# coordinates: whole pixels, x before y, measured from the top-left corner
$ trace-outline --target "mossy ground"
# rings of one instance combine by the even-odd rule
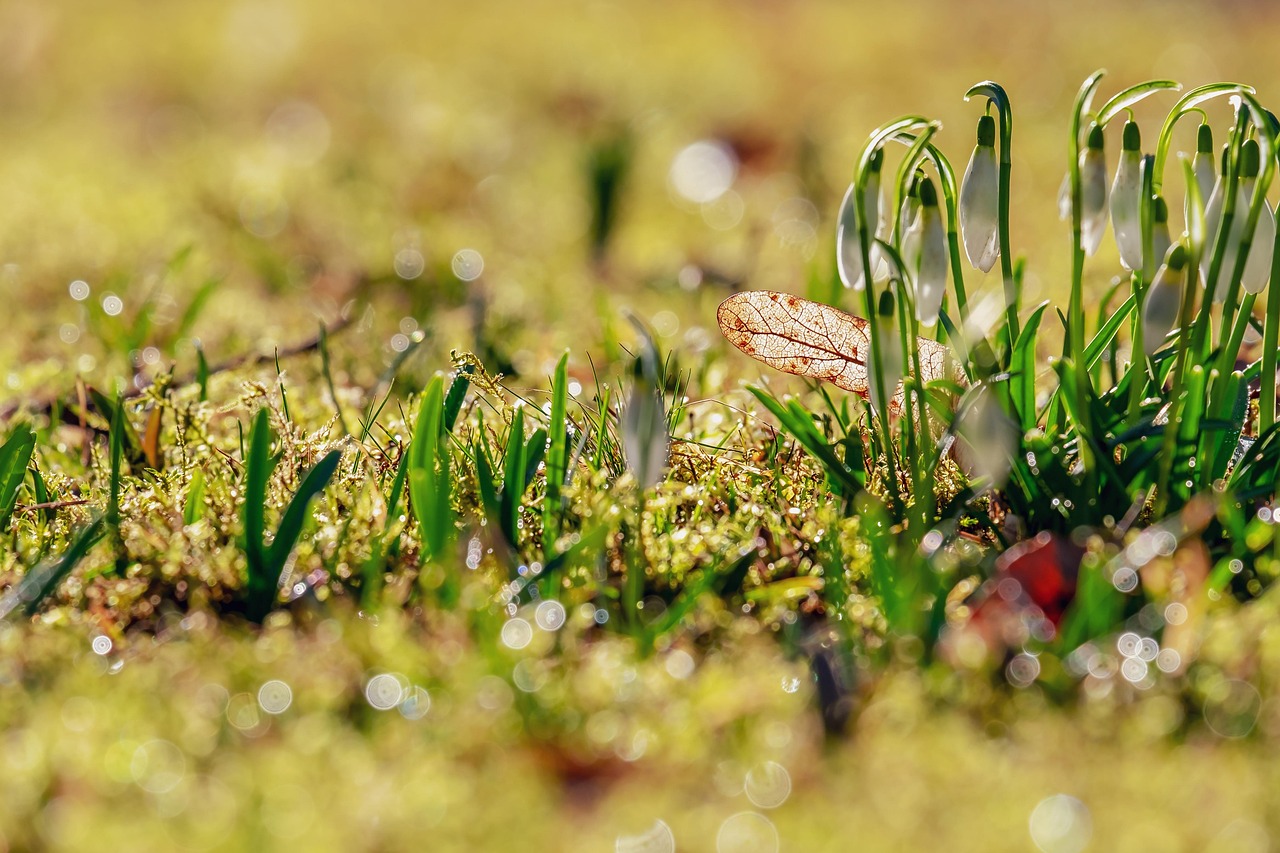
[[[1038,803],[1063,793],[1084,803],[1095,849],[1264,850],[1274,847],[1280,714],[1274,595],[1243,605],[1223,600],[1197,623],[1195,669],[1139,689],[1115,677],[1090,678],[1068,693],[1010,687],[999,670],[957,671],[890,644],[878,666],[862,665],[849,735],[825,736],[807,656],[825,640],[816,605],[837,541],[849,621],[872,649],[882,628],[864,588],[856,520],[843,520],[805,452],[776,433],[741,381],[807,394],[799,383],[760,374],[717,338],[713,309],[732,284],[803,292],[810,275],[828,275],[833,212],[863,135],[884,117],[918,108],[962,129],[974,118],[958,96],[978,78],[1004,80],[1019,107],[1016,246],[1038,246],[1027,297],[1061,298],[1068,242],[1046,204],[1066,161],[1059,120],[1082,73],[1103,64],[1118,78],[1240,79],[1267,91],[1279,82],[1267,48],[1278,23],[1270,8],[1092,4],[1036,9],[1013,3],[844,9],[824,4],[556,4],[536,16],[512,5],[280,4],[10,4],[0,9],[0,277],[10,316],[0,343],[6,417],[38,428],[37,464],[59,508],[22,513],[0,544],[0,581],[12,585],[109,500],[108,424],[73,413],[79,379],[108,393],[162,380],[128,405],[136,430],[159,410],[158,458],[127,467],[118,539],[101,544],[30,622],[12,618],[0,631],[0,845],[15,849],[635,849],[661,819],[682,849],[711,850],[737,827],[766,846],[775,829],[784,849],[1033,849],[1029,825]],[[565,495],[572,517],[606,524],[604,558],[571,566],[561,591],[568,622],[515,651],[500,640],[512,567],[527,564],[541,539],[537,483],[514,552],[477,523],[477,483],[459,469],[458,601],[442,606],[438,578],[419,579],[416,537],[406,532],[374,596],[362,568],[388,523],[385,493],[427,377],[451,367],[450,350],[475,352],[506,390],[473,388],[456,435],[459,448],[501,435],[517,397],[542,407],[557,357],[570,347],[571,415],[585,430],[601,390],[620,394],[630,336],[624,308],[646,318],[688,382],[668,479],[640,506],[616,459],[581,473]],[[253,412],[267,405],[280,454],[267,509],[273,525],[302,473],[330,448],[346,448],[339,474],[314,508],[290,575],[313,587],[257,629],[239,618],[242,449]],[[672,605],[686,581],[748,545],[760,549],[733,597],[706,599],[648,651],[597,620],[597,603],[638,552],[655,609]],[[728,207],[701,209],[673,199],[665,175],[675,151],[704,136],[730,140],[742,164]],[[631,153],[615,226],[603,250],[591,250],[591,164],[621,144]],[[310,341],[320,324],[347,324],[327,341],[332,392],[317,347],[274,361],[272,352]],[[201,400],[196,347],[214,364],[263,357],[212,375]],[[483,274],[463,282],[453,261],[466,248],[483,257]],[[388,400],[363,443],[343,433],[383,399]],[[197,520],[183,518],[195,471],[206,485]],[[417,698],[378,711],[380,688]],[[1086,837],[1078,818],[1055,850]],[[768,823],[728,823],[740,812],[767,814]],[[462,568],[473,537],[482,559]]]

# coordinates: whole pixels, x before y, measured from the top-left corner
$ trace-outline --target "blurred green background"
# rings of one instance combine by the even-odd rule
[[[652,320],[664,346],[719,346],[712,319],[719,281],[802,292],[809,274],[829,275],[834,210],[862,142],[872,127],[906,112],[942,119],[941,145],[963,171],[980,107],[961,100],[967,86],[987,77],[1005,84],[1014,106],[1013,245],[1028,256],[1028,299],[1060,296],[1067,266],[1067,232],[1056,220],[1056,193],[1066,165],[1066,111],[1080,79],[1099,66],[1110,70],[1102,95],[1154,75],[1196,84],[1221,79],[1252,82],[1265,102],[1280,73],[1270,55],[1278,11],[1265,3],[1086,2],[1082,3],[587,2],[345,3],[270,1],[232,3],[4,3],[0,17],[0,284],[21,318],[0,343],[12,398],[72,368],[91,377],[121,375],[125,350],[152,344],[146,365],[192,361],[188,335],[201,338],[214,358],[294,340],[347,306],[360,313],[362,331],[348,366],[357,379],[394,355],[392,336],[425,327],[441,355],[454,347],[485,349],[476,332],[501,343],[497,366],[543,378],[560,347],[598,347],[625,306]],[[672,161],[684,147],[704,138],[727,146],[735,166],[731,190],[709,205],[690,203],[671,190]],[[621,156],[625,162],[607,254],[592,262],[592,166]],[[175,329],[196,287],[211,277],[221,281],[197,322]],[[1140,105],[1149,145],[1167,102]],[[153,307],[146,334],[129,334],[142,304]],[[166,263],[185,246],[193,252],[181,270],[165,275]],[[76,279],[91,285],[83,304],[67,295]],[[458,282],[452,262],[465,249],[462,266],[476,281]],[[99,310],[111,293],[117,315]]]

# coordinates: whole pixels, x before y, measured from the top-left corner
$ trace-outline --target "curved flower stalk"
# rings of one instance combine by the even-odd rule
[[[959,208],[959,216],[966,254],[971,264],[985,273],[990,271],[1001,254],[998,239],[999,211],[999,175],[995,147],[995,119],[989,115],[983,115],[979,120],[977,128],[977,141],[962,183]]]
[[[1156,195],[1153,202],[1152,237],[1152,255],[1157,263],[1166,258],[1172,244],[1170,231],[1168,223],[1168,206],[1162,195]]]
[[[1097,252],[1107,227],[1108,215],[1108,186],[1103,133],[1102,128],[1095,124],[1090,131],[1086,149],[1081,155],[1080,165],[1081,177],[1081,206],[1082,244],[1086,255],[1091,256]]]
[[[1128,121],[1124,124],[1122,148],[1110,194],[1110,213],[1122,264],[1128,270],[1137,270],[1142,268],[1142,239],[1140,213],[1141,193],[1141,151],[1140,132],[1136,122]]]
[[[898,281],[891,279],[888,285],[880,295],[877,310],[871,324],[872,339],[878,342],[878,354],[874,349],[871,355],[873,362],[870,366],[881,378],[882,382],[871,382],[869,390],[872,405],[876,415],[882,418],[886,416],[889,404],[894,398],[903,376],[904,355],[898,328],[894,291]]]
[[[921,207],[918,217],[921,224],[920,233],[920,255],[916,275],[915,311],[917,320],[926,326],[932,326],[937,322],[946,287],[948,254],[946,234],[935,188],[931,180],[926,177],[920,184],[920,197]]]
[[[1177,324],[1187,281],[1188,256],[1184,245],[1178,244],[1172,248],[1158,271],[1148,292],[1142,315],[1144,348],[1147,357],[1154,354]]]
[[[993,81],[988,80],[972,86],[965,94],[966,101],[975,96],[985,96],[989,108],[994,105],[999,118],[999,137],[998,232],[999,254],[1006,309],[1006,344],[1011,352],[1020,334],[1019,314],[1021,301],[1021,286],[1013,271],[1012,259],[1010,255],[1010,180],[1012,164],[1012,110],[1007,94],[1003,87]],[[957,272],[957,289],[961,289],[960,278]]]
[[[838,222],[837,237],[837,267],[842,282],[846,288],[861,290],[865,285],[865,276],[855,195],[856,183],[850,185],[842,201]],[[880,215],[882,193],[880,180],[883,163],[883,151],[878,149],[873,153],[863,187],[862,200],[868,222],[873,226],[867,229],[871,237],[883,237],[883,226]],[[873,272],[880,264],[879,253],[873,242],[870,247]]]

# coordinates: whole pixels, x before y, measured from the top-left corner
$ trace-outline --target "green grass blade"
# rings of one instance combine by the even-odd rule
[[[37,566],[29,571],[17,585],[0,596],[0,619],[5,619],[20,607],[25,615],[32,616],[42,603],[71,572],[106,531],[102,516],[95,516],[88,524],[81,528],[62,555],[52,562]]]
[[[472,369],[470,365],[463,363],[451,384],[444,400],[442,417],[443,427],[446,432],[452,432],[455,425],[470,386],[470,380],[468,376]]]
[[[523,408],[517,408],[509,430],[504,459],[504,474],[502,491],[500,501],[500,526],[508,541],[514,546],[518,546],[519,514],[525,479],[525,468],[524,419]]]
[[[31,465],[29,470],[31,474],[33,495],[37,504],[50,504],[54,502],[50,491],[38,467]],[[57,509],[51,505],[41,511],[45,524],[52,524],[56,517]],[[4,525],[0,525],[1,531]]]
[[[296,543],[305,523],[310,502],[325,489],[335,473],[342,456],[342,450],[333,450],[324,456],[305,476],[285,512],[267,556],[268,565],[278,577]]]
[[[492,468],[487,455],[478,441],[474,448],[474,461],[482,507],[487,517],[496,522],[500,521],[501,506],[498,489],[496,485]]]
[[[243,511],[242,547],[248,560],[250,588],[263,583],[266,571],[265,534],[265,507],[268,482],[276,461],[270,455],[270,444],[271,438],[268,413],[265,407],[256,413],[251,430],[245,463],[245,489]]]
[[[16,427],[4,444],[0,448],[0,532],[6,530],[17,502],[18,491],[24,479],[33,454],[37,438],[29,426],[23,424]]]
[[[125,439],[123,401],[118,399],[114,407],[109,437],[110,466],[109,497],[106,518],[107,525],[118,536],[120,517],[119,503]]]
[[[196,349],[197,368],[196,371],[196,381],[199,388],[199,398],[200,402],[205,402],[208,398],[208,385],[210,374],[210,368],[203,347],[197,344]]]
[[[543,510],[543,537],[544,553],[550,555],[560,531],[561,495],[567,472],[568,453],[567,408],[567,363],[568,355],[566,351],[557,364],[552,385],[552,398],[548,429],[550,440],[546,460],[546,489]]]
[[[1038,332],[1043,316],[1050,303],[1046,301],[1035,309],[1023,327],[1015,344],[1010,361],[1011,376],[1010,380],[1011,394],[1024,432],[1034,428],[1036,421],[1036,366],[1035,362]]]
[[[410,450],[408,481],[411,500],[419,525],[425,558],[434,561],[443,555],[452,537],[454,524],[450,499],[452,487],[449,475],[449,453],[442,440],[443,378],[437,375],[428,385],[420,406],[412,444]]]
[[[184,525],[190,525],[196,523],[204,514],[204,499],[206,488],[203,469],[198,467],[192,473],[189,484],[183,512]]]

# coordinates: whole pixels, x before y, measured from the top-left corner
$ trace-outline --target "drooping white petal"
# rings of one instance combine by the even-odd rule
[[[1195,154],[1193,161],[1193,169],[1197,186],[1203,203],[1207,203],[1214,189],[1217,175],[1212,153],[1199,152]]]
[[[842,201],[837,226],[837,267],[840,278],[844,286],[859,291],[864,287],[865,279],[861,243],[857,223],[857,213],[854,201],[854,185],[850,184]]]
[[[900,234],[905,235],[915,220],[919,212],[921,205],[919,200],[918,193],[912,193],[907,196],[900,209],[897,226]]]
[[[920,238],[920,257],[917,277],[915,307],[917,320],[925,326],[932,326],[937,322],[947,283],[948,258],[947,239],[939,208],[936,203],[923,205],[921,212],[922,227]]]
[[[881,171],[875,170],[870,173],[864,191],[864,207],[867,212],[870,233],[873,238],[887,241],[892,222],[892,213],[885,210],[886,205],[881,183]],[[872,281],[882,281],[889,276],[888,263],[877,244],[873,240],[870,250]]]
[[[1260,210],[1241,283],[1246,292],[1256,294],[1263,292],[1269,283],[1273,260],[1274,244],[1276,233],[1276,223],[1274,213],[1264,197]],[[1248,185],[1241,197],[1241,202],[1244,206],[1237,214],[1242,218],[1246,217],[1255,192],[1256,180],[1251,179],[1241,182]]]
[[[1152,258],[1153,266],[1157,269],[1165,260],[1171,245],[1171,241],[1168,220],[1168,207],[1162,195],[1156,194],[1153,201],[1152,240]]]
[[[903,234],[902,247],[902,257],[908,275],[912,277],[912,284],[918,276],[918,270],[921,251],[921,241],[923,229],[922,211],[918,208],[913,218]]]
[[[1142,265],[1142,240],[1140,218],[1141,186],[1140,155],[1138,151],[1124,150],[1120,155],[1117,170],[1110,194],[1110,213],[1122,264],[1128,270],[1140,269]]]
[[[871,171],[868,176],[864,189],[863,202],[870,226],[868,230],[874,236],[883,239],[886,235],[886,223],[881,221],[881,210],[883,206],[883,195],[881,190],[880,171]]]
[[[1205,210],[1205,222],[1204,243],[1201,249],[1200,268],[1200,282],[1202,287],[1206,287],[1214,249],[1223,216],[1225,189],[1223,180],[1218,178],[1212,190]],[[1230,240],[1225,248],[1217,284],[1221,285],[1223,277],[1231,275],[1229,271],[1234,263],[1234,250]],[[1225,299],[1225,286],[1218,286],[1210,298],[1217,303]]]
[[[1071,194],[1070,173],[1064,175],[1062,182],[1061,181],[1058,197],[1058,211],[1060,220],[1065,221],[1069,219],[1071,215]]]
[[[1082,244],[1086,255],[1092,256],[1100,246],[1107,227],[1108,217],[1108,179],[1104,154],[1101,149],[1089,148],[1081,155],[1082,231]]]
[[[998,231],[999,175],[994,146],[976,145],[963,180],[959,203],[959,220],[967,257],[973,266],[985,272],[990,271],[999,256]]]
[[[1147,356],[1154,355],[1177,323],[1186,282],[1186,259],[1185,252],[1180,245],[1171,250],[1169,258],[1160,267],[1148,292],[1142,315],[1144,347]]]

